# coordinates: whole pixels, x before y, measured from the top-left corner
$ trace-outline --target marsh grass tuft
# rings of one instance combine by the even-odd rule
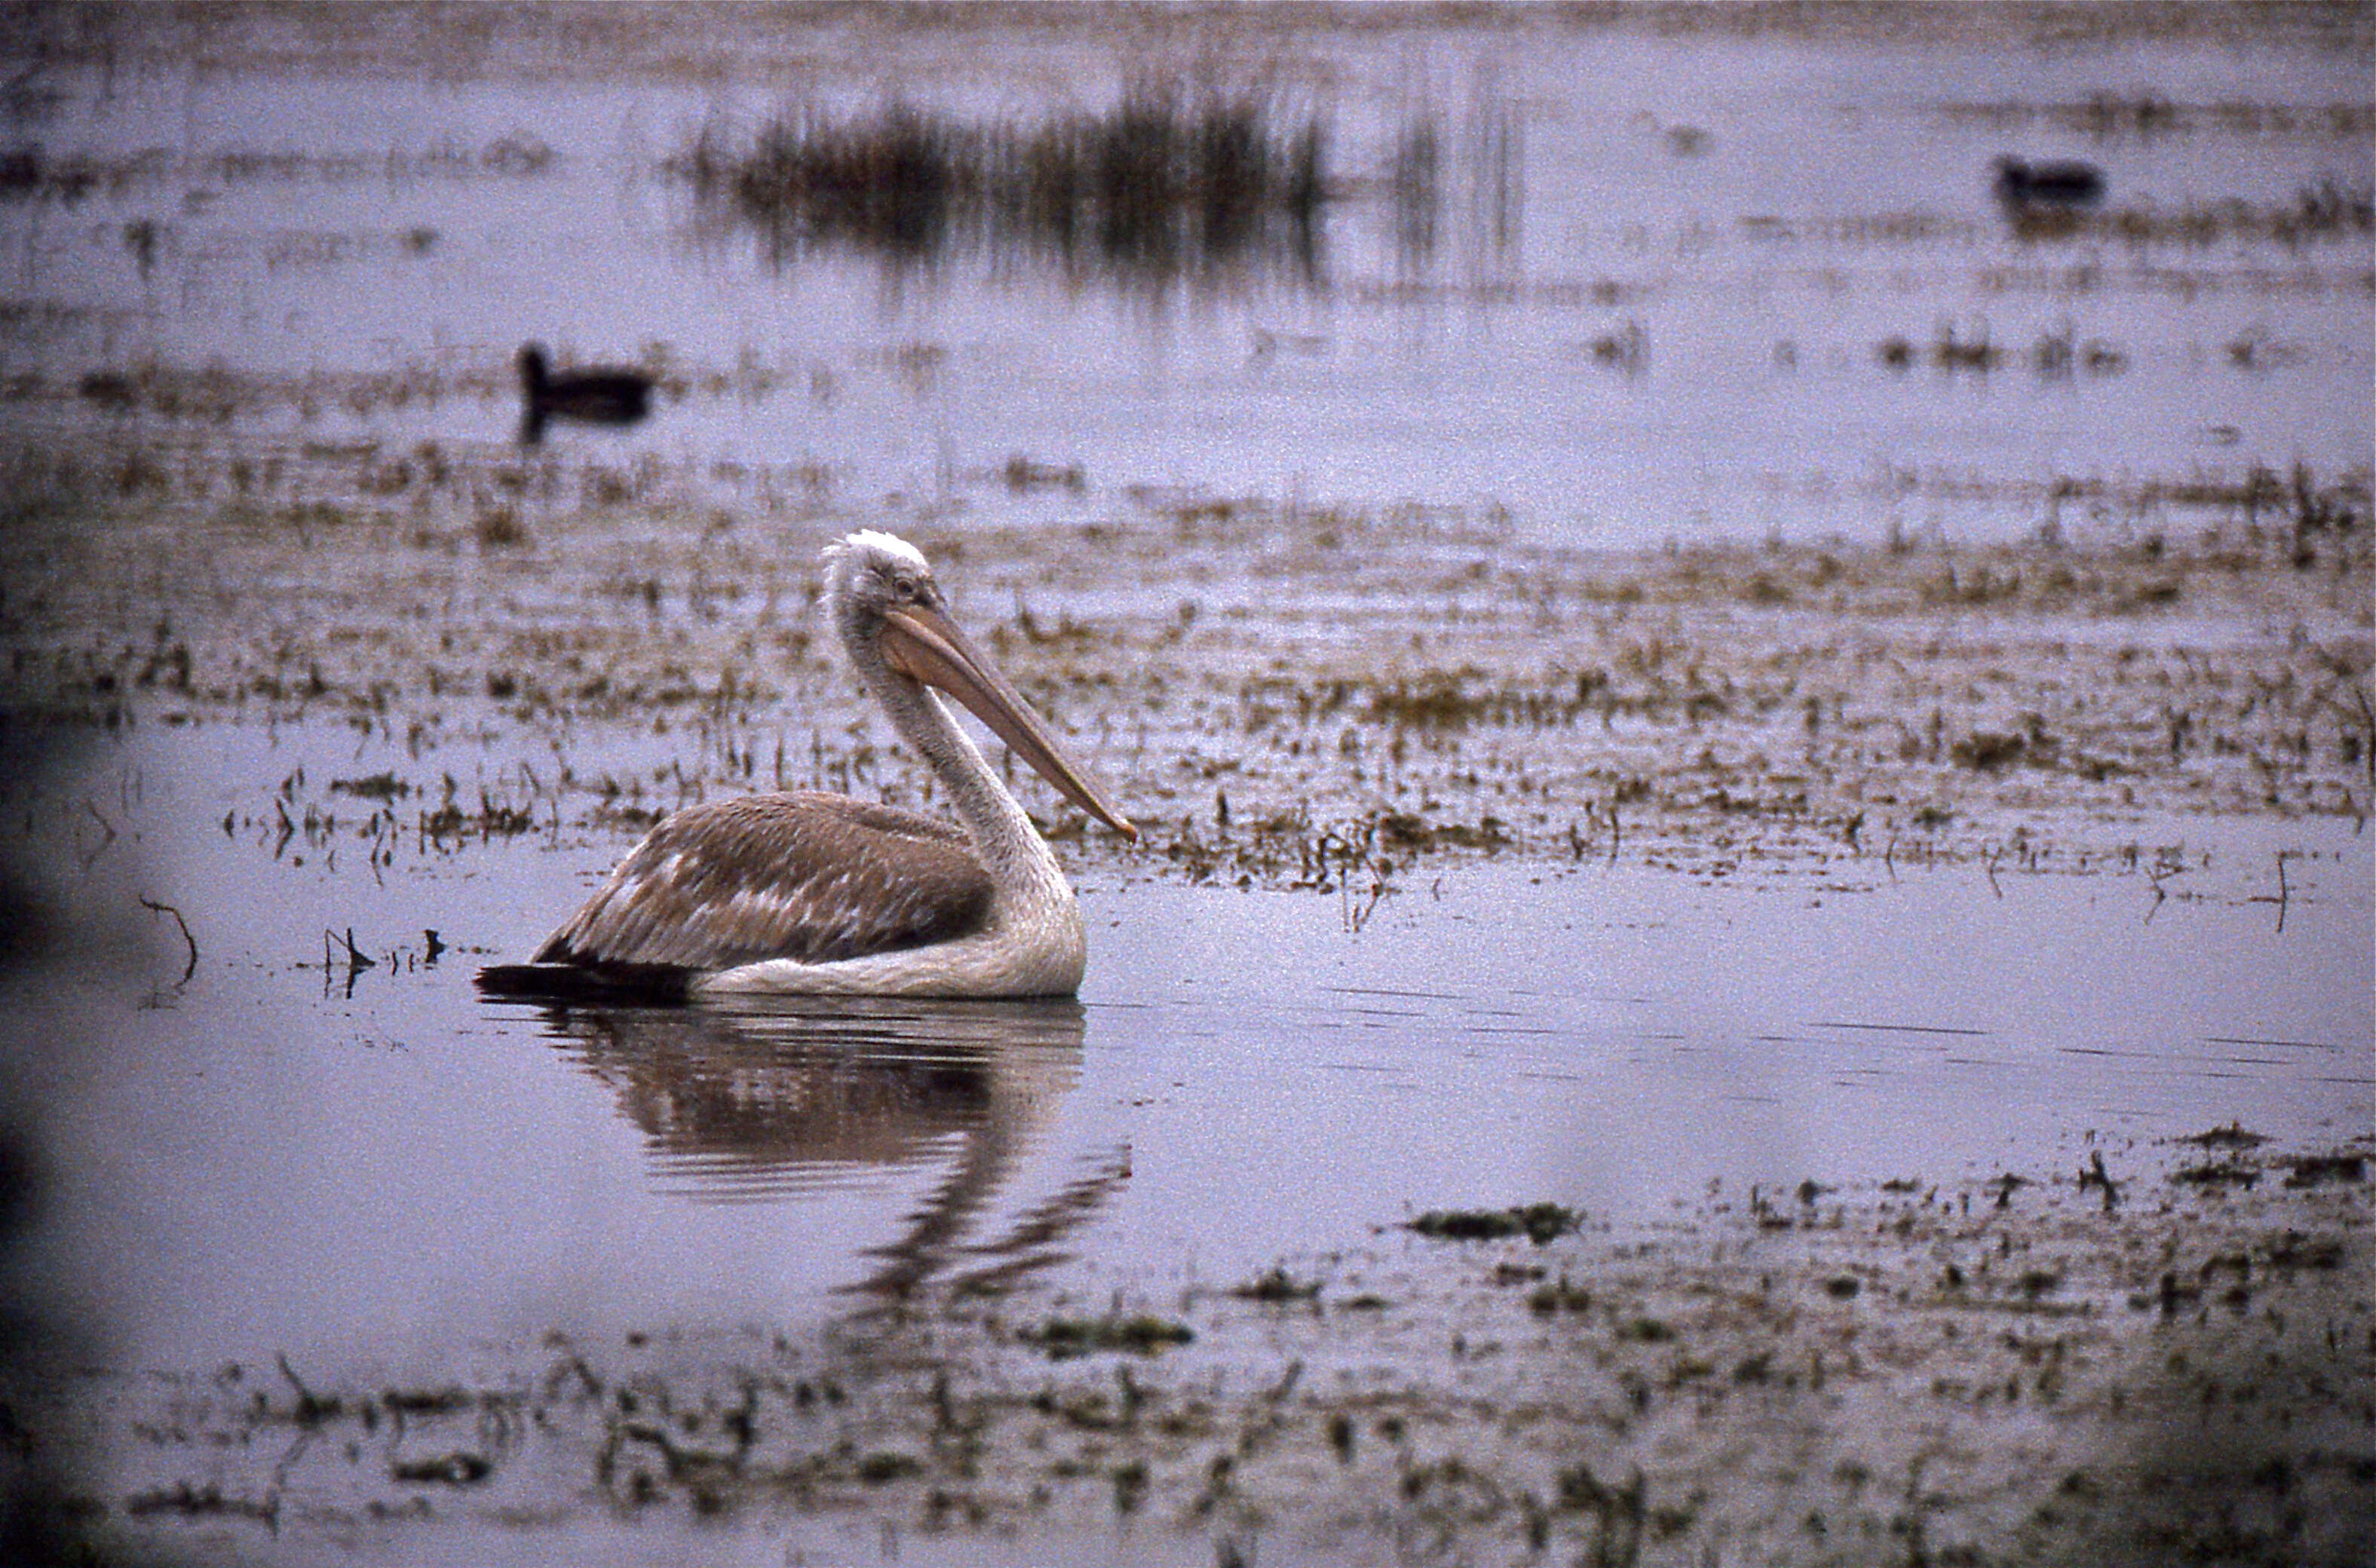
[[[1547,1201],[1499,1210],[1428,1210],[1407,1223],[1406,1228],[1428,1239],[1467,1241],[1507,1239],[1523,1235],[1538,1247],[1577,1229],[1580,1216],[1562,1206]]]
[[[1289,1272],[1284,1265],[1275,1265],[1252,1280],[1232,1288],[1230,1293],[1241,1299],[1270,1304],[1316,1301],[1322,1289],[1320,1281],[1300,1279]]]
[[[1023,1330],[1018,1337],[1041,1348],[1052,1360],[1064,1360],[1100,1352],[1118,1351],[1151,1356],[1169,1347],[1189,1343],[1195,1336],[1187,1325],[1142,1313],[1095,1318],[1053,1317],[1039,1327]]]
[[[902,266],[930,266],[962,255],[1048,262],[1065,274],[1143,286],[1256,275],[1310,279],[1316,278],[1325,187],[1325,129],[1315,115],[1292,116],[1254,92],[1158,83],[1134,88],[1108,111],[1065,114],[1034,124],[970,121],[900,103],[847,117],[811,108],[783,112],[744,139],[708,126],[671,166],[717,218],[757,232],[778,266],[822,248],[857,249]]]

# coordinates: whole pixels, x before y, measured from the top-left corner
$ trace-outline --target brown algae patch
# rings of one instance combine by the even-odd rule
[[[1132,1539],[1150,1553],[1342,1551],[1393,1540],[1404,1554],[1587,1561],[2344,1562],[2376,1497],[2376,1319],[2367,1294],[2367,1140],[2331,1148],[2223,1154],[2270,1179],[2205,1185],[2180,1179],[2198,1146],[2096,1145],[2081,1171],[1727,1196],[1655,1227],[1453,1241],[1385,1230],[1370,1245],[1270,1271],[1297,1289],[1192,1288],[1157,1308],[1092,1309],[1044,1289],[922,1292],[814,1332],[642,1336],[603,1348],[552,1337],[450,1385],[315,1389],[287,1362],[67,1391],[65,1422],[134,1426],[142,1433],[115,1491],[63,1500],[77,1533],[155,1541],[200,1524],[329,1538],[353,1528],[538,1527],[560,1497],[591,1497],[639,1526],[727,1520],[823,1542],[854,1525],[937,1538]]]

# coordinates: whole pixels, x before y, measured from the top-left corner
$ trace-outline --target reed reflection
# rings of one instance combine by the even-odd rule
[[[786,272],[816,256],[862,255],[897,276],[928,276],[967,260],[1003,279],[1029,273],[1146,296],[1182,287],[1210,294],[1276,288],[1321,293],[1364,278],[1408,285],[1508,286],[1521,263],[1526,173],[1521,111],[1489,71],[1472,82],[1466,108],[1452,112],[1425,95],[1378,113],[1357,110],[1348,127],[1283,91],[1178,84],[1140,85],[1105,111],[1054,110],[1036,120],[971,118],[897,101],[849,113],[793,104],[749,127],[713,120],[667,166],[692,196],[691,232],[707,241],[752,240],[766,267]]]
[[[1320,279],[1326,133],[1318,117],[1289,112],[1259,95],[1156,86],[1129,92],[1107,113],[1057,114],[1036,124],[970,122],[898,103],[847,118],[798,108],[768,120],[747,137],[707,127],[671,166],[691,185],[705,228],[755,233],[770,266],[784,269],[813,253],[851,249],[904,270],[976,254],[1003,267],[1021,262],[1077,281],[1094,279],[1134,289],[1272,279],[1314,284]]]
[[[1019,1213],[995,1239],[969,1239],[1078,1080],[1086,1015],[1077,1002],[959,1003],[879,999],[771,998],[698,1007],[591,1007],[550,1010],[548,1030],[577,1066],[612,1089],[620,1113],[642,1131],[661,1184],[698,1202],[766,1202],[845,1184],[856,1177],[946,1166],[896,1239],[865,1253],[875,1265],[855,1290],[899,1298],[946,1274],[956,1285],[982,1284],[1063,1260],[1062,1241],[1129,1177],[1127,1148],[1098,1156],[1059,1192]]]

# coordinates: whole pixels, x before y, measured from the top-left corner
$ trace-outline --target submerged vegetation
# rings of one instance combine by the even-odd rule
[[[1577,1229],[1578,1218],[1573,1211],[1556,1203],[1539,1202],[1501,1210],[1429,1210],[1408,1222],[1408,1229],[1429,1239],[1466,1241],[1503,1240],[1522,1235],[1539,1248]]]
[[[2267,243],[2292,249],[2317,244],[2365,244],[2376,231],[2376,196],[2368,187],[2344,188],[2330,179],[2297,191],[2289,199],[2256,203],[2237,199],[2164,206],[2148,203],[2117,205],[2094,212],[2011,206],[2004,214],[2009,232],[2022,241],[2088,241],[2136,247],[2170,245],[2193,248]]]
[[[77,1373],[65,1396],[143,1434],[113,1487],[42,1500],[78,1530],[169,1516],[259,1535],[428,1517],[522,1527],[554,1495],[593,1498],[646,1529],[757,1518],[796,1555],[849,1529],[1099,1543],[1123,1523],[1134,1554],[1267,1561],[1281,1542],[1317,1556],[1377,1538],[1428,1546],[1430,1557],[1593,1562],[1765,1561],[1966,1560],[2292,1563],[2345,1562],[2376,1482],[2364,1453],[2376,1328],[2365,1291],[2367,1139],[2272,1155],[2228,1140],[2216,1179],[2197,1174],[2186,1141],[2113,1148],[2110,1169],[2137,1203],[2100,1204],[2067,1174],[1839,1187],[1807,1181],[1795,1210],[1711,1194],[1645,1238],[1515,1225],[1455,1250],[1413,1241],[1441,1267],[1370,1248],[1331,1253],[1325,1294],[1284,1261],[1249,1289],[1190,1290],[1163,1316],[1125,1304],[1091,1317],[961,1293],[893,1317],[794,1336],[754,1330],[545,1340],[511,1350],[517,1371],[495,1378],[413,1384],[231,1364],[201,1372]],[[40,1402],[18,1408],[33,1431],[59,1430]]]
[[[2001,496],[2040,519],[2026,543],[1974,546],[1900,532],[1875,545],[1713,546],[1608,554],[1527,545],[1499,509],[1361,508],[1147,489],[1104,496],[1082,470],[1024,457],[968,480],[986,497],[1044,468],[1087,520],[1067,528],[901,523],[971,591],[967,617],[1038,703],[1072,726],[1148,831],[1135,850],[1050,822],[1071,853],[1136,873],[1336,895],[1352,926],[1429,862],[1483,853],[1562,862],[1641,855],[1711,876],[1763,866],[1959,858],[2027,870],[2152,865],[2136,823],[2194,812],[2365,817],[2376,794],[2376,641],[2367,600],[2376,542],[2368,475],[2255,466],[2174,480],[2070,477]],[[850,700],[810,620],[815,542],[861,517],[816,472],[441,445],[294,441],[216,465],[193,453],[108,442],[13,456],[16,564],[0,615],[15,724],[338,723],[390,749],[337,772],[258,779],[228,826],[269,851],[379,870],[523,833],[608,842],[717,790],[814,785],[930,806],[929,783]],[[1889,493],[1920,503],[1922,476],[1888,476]],[[481,756],[488,737],[510,737],[516,764]],[[275,610],[302,576],[303,621]]]

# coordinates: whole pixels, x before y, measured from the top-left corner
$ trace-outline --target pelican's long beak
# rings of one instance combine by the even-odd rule
[[[1129,838],[1136,839],[1138,831],[1065,754],[1013,686],[944,613],[931,607],[909,604],[885,612],[878,647],[892,670],[948,693],[966,707],[1070,802]]]

